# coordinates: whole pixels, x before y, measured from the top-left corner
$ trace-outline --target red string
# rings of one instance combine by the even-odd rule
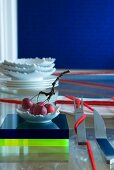
[[[88,105],[101,106],[114,106],[114,101],[84,101],[84,103]],[[74,102],[69,100],[56,100],[55,104],[74,104]]]
[[[73,101],[63,100],[57,100],[56,99],[55,104],[71,104],[71,105],[75,103]]]
[[[76,107],[77,108],[81,107],[80,106],[81,102],[79,99],[75,99]]]
[[[8,103],[17,104],[22,104],[22,101],[21,100],[9,99],[0,99],[0,102]]]
[[[60,82],[72,84],[78,85],[77,84],[86,86],[91,87],[93,87],[103,89],[109,90],[114,92],[114,86],[101,84],[93,83],[88,82],[84,81],[72,80],[65,79],[61,79]]]
[[[80,124],[86,119],[86,115],[84,113],[78,120],[75,124],[74,127],[76,133],[77,133],[77,129]]]
[[[90,142],[87,140],[86,143],[87,148],[89,156],[91,163],[91,164],[93,170],[97,170],[96,164],[94,158],[94,154],[93,154]]]
[[[114,106],[114,101],[86,101],[83,103],[89,104],[87,105],[92,105],[105,106]]]
[[[108,70],[100,71],[73,71],[71,70],[69,74],[68,75],[68,76],[73,75],[93,75],[106,74],[106,75],[109,74],[114,74],[114,71],[111,70],[107,71]],[[58,75],[61,73],[59,72],[55,72],[54,75]]]
[[[83,105],[89,109],[89,110],[94,111],[94,109],[84,102],[83,101]],[[64,96],[72,100],[77,99],[80,101],[81,101],[81,100],[73,96]]]

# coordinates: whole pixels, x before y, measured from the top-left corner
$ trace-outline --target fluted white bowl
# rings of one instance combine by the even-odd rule
[[[3,74],[13,78],[14,79],[40,79],[44,77],[46,77],[54,73],[56,69],[55,69],[54,65],[55,67],[54,61],[56,60],[53,58],[41,58],[43,59],[37,58],[27,58],[25,59],[18,59],[11,62],[12,61],[3,60],[5,61],[0,64],[0,70]]]
[[[16,110],[20,117],[21,117],[28,122],[35,123],[46,123],[52,121],[52,119],[53,119],[58,116],[60,112],[59,113],[60,107],[56,107],[56,111],[52,113],[48,113],[47,115],[34,115],[29,112],[30,111],[26,111],[21,107],[17,109]]]

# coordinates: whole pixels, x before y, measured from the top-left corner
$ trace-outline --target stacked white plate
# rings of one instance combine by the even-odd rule
[[[27,58],[25,59],[18,59],[11,62],[12,61],[8,61],[4,60],[5,61],[0,64],[0,70],[3,74],[8,76],[15,80],[15,79],[20,80],[38,80],[38,79],[40,80],[51,75],[52,74],[56,71],[55,64],[55,59],[53,58]]]
[[[54,82],[57,77],[52,75],[49,76],[44,78],[40,80],[31,80],[33,81],[29,80],[7,80],[2,82],[2,85],[9,88],[14,89],[42,89],[40,90],[50,88],[52,87],[52,83]],[[58,81],[55,85],[55,87],[58,86]]]
[[[1,82],[2,87],[7,91],[7,90],[14,93],[14,91],[16,96],[20,98],[21,96],[21,98],[28,97],[32,97],[40,92],[41,91],[50,93],[48,92],[50,92],[52,87],[52,83],[54,82],[57,77],[52,75],[49,76],[42,79],[44,80],[8,80]],[[50,102],[54,102],[57,99],[58,95],[58,88],[57,88],[59,85],[59,81],[57,81],[55,85],[55,94],[52,95]],[[39,96],[39,101],[43,101],[47,99],[47,96],[46,96],[42,94],[42,95]],[[33,99],[36,100],[36,99],[37,98]]]

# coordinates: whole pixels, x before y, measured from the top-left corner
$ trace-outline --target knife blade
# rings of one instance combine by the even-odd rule
[[[80,145],[84,145],[86,141],[86,134],[85,121],[84,121],[78,126],[77,130],[77,134],[78,144]],[[82,117],[83,113],[83,102],[81,99],[81,104],[78,108],[76,105],[76,101],[74,99],[74,106],[75,114],[75,118],[76,122]]]
[[[105,123],[101,115],[95,110],[94,109],[93,115],[94,121],[94,125],[95,135],[96,141],[98,145],[98,146],[100,149],[102,154],[105,159],[107,164],[111,164],[110,165],[114,163],[114,149],[107,138],[106,129]]]

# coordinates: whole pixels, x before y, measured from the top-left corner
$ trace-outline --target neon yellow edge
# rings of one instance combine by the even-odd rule
[[[68,146],[69,144],[69,139],[0,139],[0,146]]]

